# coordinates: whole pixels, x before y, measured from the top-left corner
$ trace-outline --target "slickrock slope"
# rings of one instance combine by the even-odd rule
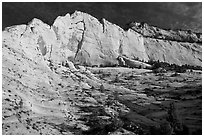
[[[125,55],[130,58],[135,58],[137,57],[142,60],[147,61],[149,59],[146,53],[142,36],[132,30],[126,31],[119,27],[109,22],[104,19],[101,20],[101,22],[95,18],[85,13],[80,12],[76,12],[70,16],[69,14],[63,17],[58,17],[55,21],[53,25],[53,29],[56,33],[57,39],[63,47],[68,49],[73,52],[73,55],[69,54],[69,58],[78,63],[91,66],[98,65],[108,66],[111,65],[118,64],[116,58],[120,55]]]
[[[134,96],[143,100],[143,102],[154,102],[156,99],[149,99],[146,95],[138,93],[130,89],[116,85],[114,86],[110,83],[102,79],[97,78],[91,71],[84,66],[108,66],[120,64],[117,59],[122,54],[130,64],[137,65],[138,61],[132,61],[131,59],[139,58],[141,60],[147,61],[152,58],[159,59],[165,52],[156,52],[152,56],[154,45],[154,38],[148,41],[140,34],[131,29],[126,31],[102,18],[101,23],[95,18],[85,13],[76,11],[73,15],[68,14],[65,16],[57,18],[52,26],[50,26],[37,19],[34,19],[26,25],[19,25],[6,28],[2,34],[2,104],[2,120],[3,134],[82,134],[92,126],[86,124],[87,120],[83,117],[97,113],[98,118],[110,123],[108,126],[112,126],[111,124],[118,120],[119,114],[125,114],[129,112],[129,108],[113,98],[120,92],[121,94],[130,93],[134,93]],[[170,62],[175,59],[178,63],[183,63],[201,65],[201,46],[187,43],[186,44],[175,42],[175,47],[181,49],[182,55],[186,54],[185,58],[177,58],[177,53],[175,51],[176,57],[166,57],[164,60]],[[115,133],[115,129],[111,129],[107,134],[121,134],[121,133]],[[128,131],[123,134],[135,134]],[[169,54],[174,50],[169,47]],[[190,51],[195,48],[193,55]],[[87,108],[94,108],[88,112]],[[148,67],[152,67],[147,64],[142,63]],[[121,132],[125,132],[127,130],[121,129]],[[165,50],[158,47],[157,50]],[[99,107],[101,111],[94,109]],[[168,45],[159,45],[161,46],[168,47]],[[112,98],[112,103],[108,102]],[[150,120],[151,123],[155,123]]]
[[[54,29],[41,21],[37,19],[33,19],[28,25],[20,25],[7,28],[3,31],[2,46],[2,82],[2,96],[3,100],[2,109],[3,134],[82,134],[81,132],[89,129],[90,127],[86,125],[84,121],[79,119],[84,115],[90,115],[91,112],[87,113],[80,109],[84,107],[102,107],[107,118],[111,121],[111,117],[117,114],[119,110],[124,113],[128,112],[126,107],[118,102],[113,106],[104,104],[108,95],[98,91],[103,82],[95,77],[91,72],[82,66],[77,65],[77,69],[72,62],[68,60],[71,57],[79,56],[78,47],[74,47],[78,39],[73,35],[76,39],[73,43],[65,45],[63,40],[59,40],[60,36],[58,38]],[[111,93],[121,88],[107,85],[104,88],[112,89]],[[78,30],[76,23],[72,27]],[[79,42],[81,37],[79,32]],[[69,35],[63,35],[65,36],[69,37]]]
[[[194,33],[189,30],[187,31],[179,30],[175,31],[171,30],[166,30],[151,26],[145,23],[134,23],[134,22],[129,24],[129,27],[140,34],[144,37],[144,43],[148,57],[152,60],[158,60],[163,62],[167,62],[171,64],[183,65],[185,64],[201,66],[202,64],[202,45],[201,47],[202,41],[202,34],[200,33]]]
[[[145,23],[139,23],[133,22],[127,25],[129,26],[129,27],[137,32],[141,34],[145,37],[149,37],[157,39],[161,39],[173,41],[184,42],[197,43],[201,43],[202,41],[202,34],[200,33],[195,33],[190,30],[165,30],[157,27],[151,26]]]
[[[62,17],[58,17],[55,21],[53,25],[53,29],[57,36],[57,38],[60,42],[62,46],[67,48],[73,52],[74,56],[69,55],[75,62],[81,64],[91,66],[100,65],[105,66],[109,66],[113,65],[118,64],[116,58],[120,55],[124,55],[131,59],[137,59],[145,61],[152,60],[157,60],[175,64],[179,65],[183,65],[185,64],[201,66],[202,58],[202,53],[201,42],[202,44],[201,34],[196,34],[192,32],[188,31],[169,31],[146,25],[131,24],[129,29],[125,31],[121,28],[109,22],[104,19],[99,20],[85,13],[80,12],[76,12],[71,15],[67,14],[66,16]]]
[[[131,59],[137,59],[145,61],[152,60],[157,60],[180,65],[187,64],[201,66],[202,58],[201,37],[200,35],[184,31],[168,31],[149,26],[145,24],[139,25],[136,23],[130,25],[130,29],[126,31],[119,27],[103,19],[99,20],[85,13],[77,11],[71,15],[68,14],[64,16],[60,16],[55,20],[53,25],[49,26],[37,19],[33,19],[27,26],[23,25],[19,26],[22,30],[16,30],[24,41],[28,40],[23,36],[33,37],[32,39],[34,43],[40,45],[39,48],[44,57],[48,60],[58,63],[62,62],[68,59],[76,64],[91,66],[112,66],[120,64],[117,59],[120,56],[125,56]],[[14,31],[8,28],[7,27],[6,30]],[[25,41],[22,45],[27,45]],[[24,31],[26,32],[19,32]]]

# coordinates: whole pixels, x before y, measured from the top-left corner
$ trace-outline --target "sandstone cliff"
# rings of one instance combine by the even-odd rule
[[[70,16],[69,14],[63,17],[58,17],[55,21],[53,25],[53,30],[54,30],[59,41],[61,46],[67,49],[73,53],[73,55],[69,54],[69,58],[76,63],[92,66],[93,65],[105,65],[109,66],[110,65],[117,64],[116,58],[120,55],[126,55],[127,57],[134,58],[138,57],[142,60],[148,61],[148,57],[145,50],[142,36],[135,32],[131,30],[126,32],[121,28],[103,19],[100,21],[93,17],[85,13],[80,12],[76,12]]]
[[[172,63],[180,65],[187,64],[192,65],[196,65],[201,66],[202,64],[202,34],[200,33],[195,33],[189,30],[188,31],[178,30],[175,31],[171,30],[166,30],[151,26],[145,23],[134,23],[134,22],[129,24],[129,27],[140,34],[144,37],[144,46],[145,46],[148,57],[152,60],[158,60],[164,62]]]
[[[191,32],[183,31],[169,31],[149,26],[145,24],[131,24],[129,29],[125,31],[118,26],[111,23],[104,19],[98,20],[90,15],[77,11],[71,15],[69,14],[63,16],[59,16],[54,22],[52,26],[49,26],[37,19],[33,19],[28,25],[23,25],[6,28],[2,35],[6,35],[7,32],[19,34],[21,38],[21,45],[27,46],[29,41],[32,41],[34,45],[38,45],[41,52],[44,57],[55,63],[59,63],[68,60],[78,64],[90,66],[109,66],[118,64],[117,56],[124,55],[131,59],[137,59],[145,61],[152,60],[157,60],[180,65],[187,64],[201,66],[201,54],[202,56],[201,47],[201,34],[195,34]],[[29,37],[29,40],[25,37],[25,36]],[[34,53],[31,57],[36,55]]]
[[[146,61],[150,59],[165,61],[172,63],[182,64],[201,65],[201,47],[200,43],[182,42],[145,37],[141,34],[133,29],[126,31],[104,19],[100,21],[88,14],[77,11],[73,14],[69,14],[57,18],[52,26],[47,25],[38,19],[34,19],[26,25],[18,25],[6,28],[2,34],[2,108],[3,134],[73,134],[74,133],[70,130],[74,128],[87,131],[88,127],[80,120],[81,114],[79,107],[94,106],[100,106],[101,102],[107,112],[117,116],[116,110],[125,113],[127,108],[118,102],[116,106],[107,106],[103,105],[104,100],[106,100],[107,95],[94,89],[100,88],[103,81],[97,78],[86,68],[80,65],[89,66],[99,66],[101,65],[108,66],[120,64],[117,59],[120,56],[124,56],[124,60],[131,65],[136,66],[141,65],[149,69],[150,65],[131,60],[136,58]],[[123,93],[132,91],[131,90],[107,84],[104,84],[104,89],[112,90],[110,92],[119,91]],[[148,98],[135,92],[134,94],[141,98]],[[68,130],[64,133],[65,128]]]

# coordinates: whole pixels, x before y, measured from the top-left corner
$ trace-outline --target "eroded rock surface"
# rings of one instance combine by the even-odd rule
[[[147,94],[139,93],[136,89],[127,87],[127,83],[136,85],[140,87],[143,81],[136,81],[128,82],[123,76],[129,75],[134,70],[139,74],[148,73],[152,70],[142,70],[123,68],[118,68],[111,70],[111,74],[105,74],[106,69],[96,71],[103,72],[102,76],[98,76],[93,69],[85,66],[107,66],[116,65],[119,63],[117,59],[119,55],[124,55],[129,62],[136,66],[140,64],[148,66],[149,65],[132,60],[136,58],[146,61],[153,58],[162,60],[162,55],[167,53],[158,47],[156,52],[151,45],[155,39],[147,41],[142,35],[131,29],[125,31],[121,28],[103,19],[99,21],[95,18],[85,13],[76,11],[73,15],[68,14],[62,17],[58,17],[52,26],[47,25],[40,20],[34,19],[26,25],[19,25],[6,28],[2,34],[2,120],[3,134],[141,134],[145,134],[150,133],[142,130],[140,124],[144,121],[153,125],[158,125],[153,121],[145,116],[135,115],[131,124],[131,119],[133,114],[130,106],[123,102],[134,101],[138,105],[149,104],[153,102],[158,103],[155,97],[147,97]],[[193,43],[187,43],[181,47],[176,41],[174,46],[179,49],[182,54],[180,58],[166,57],[164,60],[168,62],[175,62],[178,64],[186,63],[190,65],[193,61],[196,65],[201,65],[201,46]],[[119,72],[117,78],[111,79],[107,76]],[[121,115],[128,119],[129,123],[122,123],[126,120],[121,120]],[[162,45],[171,52],[173,52],[169,45]],[[131,129],[130,125],[134,125],[135,130]],[[180,86],[177,82],[172,85]],[[138,122],[138,118],[143,119]],[[95,125],[99,123],[99,128]],[[183,98],[190,98],[186,96]],[[187,57],[193,57],[188,59]]]
[[[100,21],[93,17],[85,13],[79,12],[78,11],[71,15],[69,13],[63,17],[58,17],[55,21],[53,25],[53,29],[55,32],[58,40],[64,48],[74,53],[73,55],[71,54],[68,55],[70,59],[72,59],[75,63],[79,63],[79,64],[92,66],[97,65],[102,65],[106,66],[113,65],[118,63],[116,58],[120,55],[125,55],[131,58],[137,57],[142,60],[146,61],[149,59],[146,53],[143,42],[143,37],[137,33],[132,30],[126,31],[119,27],[111,23],[104,19]]]
[[[144,46],[145,46],[148,57],[152,60],[158,60],[162,62],[167,62],[171,64],[175,64],[180,65],[188,64],[194,66],[201,66],[202,62],[202,35],[201,33],[197,33],[191,32],[189,29],[188,31],[180,30],[175,31],[171,30],[166,30],[151,26],[145,23],[134,23],[134,22],[129,24],[130,29],[134,30],[140,34],[144,37]]]
[[[167,30],[152,26],[147,25],[149,24],[143,23],[139,23],[133,22],[129,24],[129,27],[135,31],[141,34],[145,37],[151,37],[151,38],[167,40],[174,41],[182,42],[197,43],[201,43],[202,41],[202,34],[200,33],[195,33],[190,30]]]

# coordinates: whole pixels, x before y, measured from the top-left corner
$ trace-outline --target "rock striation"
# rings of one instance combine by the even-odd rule
[[[83,65],[94,66],[99,66],[101,65],[106,66],[113,65],[118,63],[116,59],[119,55],[125,55],[130,58],[135,58],[137,57],[142,60],[148,61],[148,57],[145,50],[143,39],[141,35],[133,31],[134,30],[125,31],[121,28],[111,23],[104,19],[99,20],[85,13],[79,12],[78,11],[71,15],[69,14],[63,17],[58,17],[55,21],[52,27],[56,34],[57,39],[62,47],[66,48],[66,50],[70,51],[74,54],[68,54],[68,58],[76,63]]]
[[[144,37],[144,46],[145,46],[148,57],[152,60],[158,60],[163,62],[167,62],[171,64],[183,65],[184,64],[199,66],[201,66],[202,62],[202,34],[200,33],[195,33],[189,30],[186,31],[182,30],[175,30],[177,31],[170,30],[166,30],[158,28],[153,26],[149,26],[148,24],[144,23],[136,23],[134,22],[129,24],[129,28],[140,34]]]
[[[158,39],[151,36],[147,37],[141,32],[131,28],[126,31],[118,26],[111,23],[104,19],[98,20],[90,15],[77,11],[75,13],[62,16],[58,16],[51,27],[38,19],[34,19],[26,25],[19,25],[8,27],[2,32],[2,112],[3,134],[73,134],[72,129],[88,130],[88,128],[80,119],[81,116],[80,107],[85,107],[101,105],[107,97],[104,93],[98,92],[96,89],[102,85],[103,81],[94,76],[85,66],[110,66],[119,65],[118,57],[122,57],[126,64],[133,67],[152,68],[148,64],[133,60],[136,59],[146,61],[150,59],[164,61],[171,63],[196,65],[201,66],[202,59],[201,44],[201,39],[194,42],[185,40],[181,41],[162,39]],[[112,92],[116,91],[129,92],[130,90],[106,84],[104,87]],[[120,112],[125,112],[127,108],[123,107],[117,102]],[[107,106],[106,110],[111,110],[114,115],[116,115],[114,107]]]
[[[202,43],[202,34],[200,33],[195,33],[190,30],[167,30],[152,26],[151,26],[146,23],[141,23],[133,22],[129,24],[128,23],[128,27],[141,34],[145,37],[149,37],[151,38],[167,40],[181,42],[198,43]]]
[[[187,31],[177,31],[165,30],[150,26],[146,24],[138,23],[131,23],[129,29],[126,31],[118,26],[111,23],[104,19],[99,20],[83,12],[76,11],[75,13],[57,17],[52,26],[49,26],[38,19],[34,19],[27,25],[14,26],[9,28],[6,28],[2,35],[9,32],[14,33],[18,33],[23,41],[22,45],[28,45],[26,36],[28,36],[33,43],[33,44],[37,45],[44,57],[55,63],[59,63],[68,60],[74,62],[74,64],[79,64],[89,66],[113,66],[119,64],[117,58],[120,56],[125,56],[131,59],[138,59],[144,61],[153,60],[157,60],[170,63],[174,63],[180,65],[187,64],[201,66],[202,59],[201,57],[202,53],[201,42],[202,44],[201,34],[197,34]]]

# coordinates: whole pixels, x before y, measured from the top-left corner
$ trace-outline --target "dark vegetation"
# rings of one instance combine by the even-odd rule
[[[105,135],[110,134],[110,133],[122,128],[124,129],[132,132],[139,135],[185,135],[189,134],[189,130],[187,126],[183,125],[178,115],[177,111],[175,107],[174,102],[171,102],[167,111],[168,113],[166,119],[166,123],[158,123],[158,126],[153,126],[149,125],[149,126],[138,124],[140,123],[135,123],[133,122],[124,115],[120,115],[115,117],[109,115],[105,112],[103,107],[88,107],[82,108],[82,111],[87,112],[92,112],[92,114],[88,116],[84,116],[81,120],[85,121],[86,125],[90,127],[90,129],[86,131],[83,131],[82,134],[89,135]],[[103,119],[98,116],[106,116],[110,118],[108,119]]]
[[[150,126],[150,128],[149,132],[153,135],[187,135],[189,134],[189,130],[188,127],[183,124],[182,123],[181,119],[179,118],[178,113],[175,107],[175,103],[173,102],[172,102],[169,104],[169,108],[167,108],[167,112],[168,112],[166,119],[166,122],[165,123],[161,123],[158,127]]]
[[[149,60],[149,61],[145,63],[147,63],[151,65],[152,65],[152,70],[155,70],[159,68],[165,69],[167,71],[174,71],[180,73],[185,73],[187,69],[188,70],[202,70],[202,67],[200,66],[193,66],[185,64],[185,65],[180,66],[175,64],[171,64],[164,62]]]
[[[153,60],[150,60],[146,62],[144,60],[140,60],[138,57],[133,59],[134,60],[146,63],[153,66],[152,67],[151,70],[152,68],[153,72],[157,73],[158,71],[158,73],[160,72],[173,71],[179,73],[184,73],[188,70],[190,70],[192,73],[192,70],[202,70],[202,67],[200,66],[194,66],[186,64],[184,65],[180,65],[182,66],[175,64],[170,64],[166,62],[162,62],[158,60],[157,61]],[[124,67],[130,67],[128,66],[123,66],[120,64],[116,65],[118,64],[114,64],[109,62],[107,63],[105,64],[107,65],[100,65],[100,67],[117,67],[121,66]],[[143,67],[139,67],[140,70]]]
[[[202,86],[200,85],[192,84],[196,81],[188,81],[188,77],[181,79],[176,78],[182,74],[178,74],[180,73],[186,72],[186,70],[201,70],[202,67],[186,65],[179,66],[174,64],[170,64],[163,62],[155,61],[150,62],[145,62],[152,65],[153,72],[156,72],[159,68],[158,74],[154,75],[159,78],[154,80],[159,81],[158,83],[162,82],[162,78],[166,80],[170,77],[174,81],[188,84],[185,86],[179,87],[169,86],[168,84],[172,82],[169,79],[166,86],[161,84],[162,89],[154,87],[148,87],[149,91],[144,93],[148,96],[153,96],[157,99],[162,102],[160,105],[151,105],[155,107],[142,107],[138,105],[136,106],[128,100],[124,101],[115,98],[116,100],[130,108],[132,112],[138,115],[144,116],[144,117],[140,117],[142,122],[132,120],[135,118],[130,115],[119,115],[115,120],[108,120],[108,122],[100,118],[96,115],[92,115],[89,119],[94,120],[96,124],[93,123],[91,127],[92,130],[90,130],[85,134],[105,134],[110,132],[121,131],[118,129],[124,129],[133,133],[141,135],[187,135],[192,134],[198,135],[202,134],[202,130],[200,128],[200,110],[201,104],[197,103],[193,103],[202,99]],[[114,80],[113,78],[113,83],[123,83],[123,78],[117,74]],[[153,114],[157,112],[164,112],[160,117],[145,116],[148,112]],[[152,125],[145,122],[145,117],[153,121],[158,123],[156,125]],[[166,76],[160,72],[165,70],[166,71],[172,71],[176,73]],[[101,78],[110,77],[108,76],[112,74],[105,74],[99,71]],[[131,79],[130,77],[128,83],[131,83],[131,80],[135,81],[136,77],[131,75]],[[110,125],[115,127],[111,130],[107,129]],[[102,93],[104,89],[103,86],[99,87]],[[169,100],[163,100],[163,98],[167,98]],[[161,77],[158,75],[161,74]],[[139,60],[138,58],[135,60]]]
[[[105,112],[104,108],[99,106],[100,107],[85,107],[80,109],[85,112],[92,112],[92,114],[88,116],[83,117],[82,120],[85,121],[86,121],[86,125],[90,127],[90,129],[86,131],[83,131],[82,134],[89,135],[106,135],[110,133],[111,132],[113,132],[119,128],[123,125],[123,122],[117,117],[112,117]],[[98,116],[103,116],[110,117],[107,119],[103,119]]]
[[[180,65],[182,66],[175,64],[170,64],[166,62],[162,62],[158,60],[157,61],[153,60],[150,60],[146,62],[144,60],[140,60],[137,56],[137,58],[132,59],[138,61],[142,62],[152,65],[152,68],[151,69],[155,71],[153,72],[162,71],[174,71],[180,73],[185,73],[187,69],[188,70],[202,70],[202,67],[200,66],[194,66],[186,64],[184,65]],[[159,69],[161,70],[158,70]]]

